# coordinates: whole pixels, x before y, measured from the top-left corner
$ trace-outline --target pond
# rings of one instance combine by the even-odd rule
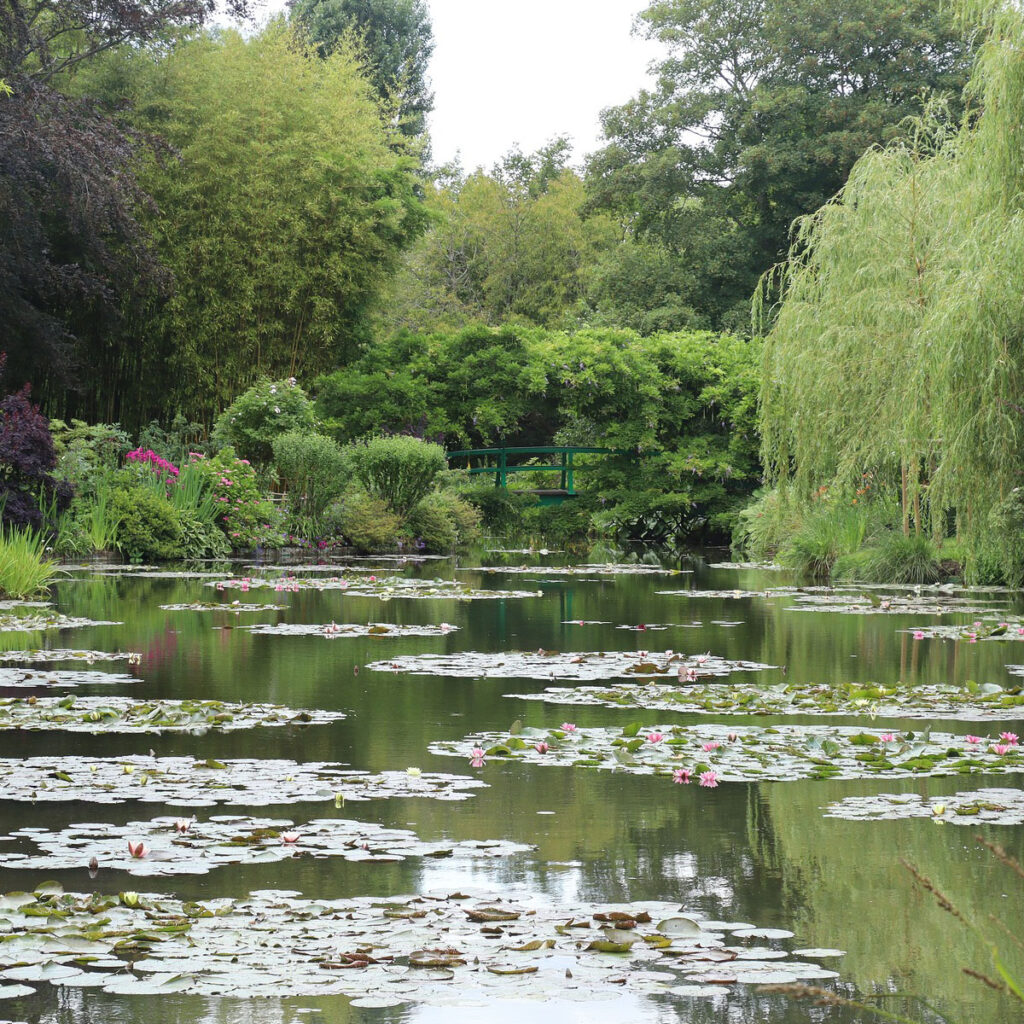
[[[760,987],[797,981],[859,999],[885,992],[884,1007],[920,1020],[1015,1022],[1019,1010],[960,969],[994,973],[985,935],[1012,946],[988,916],[1019,926],[1022,883],[975,839],[977,835],[1024,860],[1024,761],[1012,736],[1023,732],[1024,599],[1017,593],[920,588],[802,588],[782,571],[687,558],[603,552],[575,561],[560,553],[484,553],[478,561],[376,559],[290,566],[70,567],[46,607],[4,608],[0,628],[0,893],[28,893],[0,899],[0,1020],[46,1024],[98,1022],[431,1022],[520,1021],[542,1002],[551,1019],[597,1022],[866,1021],[862,1010],[814,1007]],[[975,934],[916,885],[905,860],[981,927]]]

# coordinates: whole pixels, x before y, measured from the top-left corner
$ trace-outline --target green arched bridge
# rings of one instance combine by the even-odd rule
[[[538,446],[534,447],[507,447],[461,450],[448,452],[447,457],[453,469],[458,461],[465,458],[467,471],[472,475],[485,474],[493,475],[495,486],[505,488],[510,474],[525,473],[560,473],[560,486],[556,489],[537,489],[532,492],[540,497],[542,504],[556,504],[577,494],[575,487],[575,472],[586,468],[574,465],[574,455],[602,455],[629,456],[636,454],[625,450],[599,447],[559,446]],[[539,464],[532,461],[544,456],[545,462]]]

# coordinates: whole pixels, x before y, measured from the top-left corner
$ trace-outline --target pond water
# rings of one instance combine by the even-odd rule
[[[649,727],[763,728],[772,724],[854,729],[912,747],[922,729],[997,742],[1000,732],[1024,733],[1024,714],[901,719],[874,714],[870,700],[832,715],[704,713],[522,699],[550,688],[637,686],[636,673],[572,677],[596,664],[597,652],[625,652],[668,671],[655,677],[677,689],[856,683],[1021,685],[1008,667],[1024,661],[1024,602],[1019,594],[859,589],[837,595],[785,590],[796,582],[778,570],[714,567],[698,556],[661,562],[648,552],[643,562],[672,572],[544,571],[572,564],[563,554],[484,554],[482,563],[365,561],[291,570],[201,567],[195,576],[78,567],[54,588],[51,612],[104,624],[0,633],[0,698],[73,697],[87,713],[89,698],[248,702],[341,713],[309,725],[284,721],[222,731],[210,714],[195,729],[159,731],[0,730],[0,894],[55,880],[69,893],[139,893],[201,903],[258,894],[244,925],[215,941],[192,930],[197,962],[218,964],[222,986],[189,992],[189,976],[154,993],[144,959],[133,974],[99,955],[112,985],[4,978],[35,990],[0,999],[0,1019],[22,1022],[192,1022],[294,1024],[301,1021],[512,1022],[543,1007],[545,1019],[595,1022],[864,1021],[864,1012],[843,1007],[818,1008],[758,989],[758,981],[788,981],[787,963],[812,964],[800,978],[855,999],[886,992],[885,1007],[923,1021],[940,1020],[917,995],[951,1020],[1010,1024],[1020,1009],[960,972],[965,966],[994,974],[985,935],[1013,947],[988,916],[1020,929],[1022,883],[975,840],[979,834],[1024,861],[1024,827],[978,819],[977,827],[952,827],[957,795],[998,788],[1019,822],[1024,770],[1012,748],[999,763],[1009,771],[912,777],[810,778],[746,781],[723,768],[715,788],[672,782],[683,749],[647,740]],[[681,970],[678,956],[652,942],[627,953],[576,948],[602,936],[593,912],[642,913],[641,903],[655,904],[653,923],[680,914],[701,923],[720,959]],[[350,925],[363,911],[422,894],[439,898],[426,919],[392,915],[398,958],[382,982],[358,982],[370,967],[322,967],[308,947],[323,942],[334,960],[375,944]],[[150,800],[137,787],[148,768],[170,758],[211,761],[195,778],[231,771],[260,796],[248,805],[220,789],[209,799]],[[200,839],[269,822],[291,821],[298,836],[204,858]],[[266,998],[248,938],[277,928],[276,977],[292,977],[300,994]],[[837,817],[833,804],[894,793],[934,810],[871,820]],[[573,765],[593,736],[619,737],[623,728],[649,745],[601,769]],[[983,930],[976,935],[917,887],[901,861],[909,861]],[[286,907],[375,898],[332,908],[303,936],[288,930]],[[463,751],[482,735],[526,738],[507,758],[491,752],[475,767]],[[523,914],[512,926],[467,921],[459,907],[499,906],[511,900]],[[467,964],[408,968],[409,946],[467,952]],[[415,655],[486,655],[455,675],[424,672]],[[39,648],[131,654],[116,660],[24,658],[15,653]],[[305,782],[310,761],[382,777]],[[512,651],[549,659],[552,669],[498,670]],[[142,872],[120,846],[133,833],[154,849]],[[504,961],[540,967],[530,975],[483,971],[502,946]],[[20,961],[12,943],[0,908],[0,968]],[[515,953],[530,926],[557,945]],[[173,817],[186,817],[191,847],[174,847]],[[91,878],[88,844],[110,832]],[[317,994],[317,985],[348,983],[353,997]],[[933,635],[938,626],[958,625],[982,637]],[[150,953],[149,971],[168,981],[175,972]],[[62,786],[90,786],[87,800],[62,798]],[[554,931],[549,919],[589,923],[578,932]],[[473,780],[452,792],[435,772]],[[41,781],[14,781],[29,763],[39,768]],[[448,580],[444,585],[384,584],[396,574],[408,581]],[[179,856],[203,859],[200,871],[167,859]],[[720,675],[720,660],[755,664]],[[330,629],[252,631],[276,624]],[[47,927],[70,929],[70,918],[43,919]],[[761,967],[730,984],[743,962]],[[40,627],[48,609],[25,608]],[[533,750],[548,735],[554,757]],[[54,858],[27,869],[21,859]]]

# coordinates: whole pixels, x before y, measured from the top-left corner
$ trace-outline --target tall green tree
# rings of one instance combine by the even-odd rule
[[[953,512],[975,576],[984,574],[986,561],[1000,564],[1005,577],[1019,581],[1024,575],[1024,555],[1017,540],[1024,508],[1017,489],[1024,486],[1024,405],[1024,174],[1019,135],[1024,119],[1024,20],[1015,4],[960,4],[980,26],[983,39],[969,93],[976,112],[957,129],[940,108],[917,122],[912,139],[867,154],[857,163],[841,196],[801,222],[794,250],[779,279],[781,298],[766,345],[761,407],[764,464],[772,478],[805,500],[820,485],[851,489],[867,471],[901,495],[905,531],[933,529],[941,537]]]
[[[87,385],[92,370],[88,344],[115,331],[126,293],[159,289],[163,276],[137,219],[146,198],[133,174],[133,160],[143,140],[85,98],[68,96],[70,80],[112,48],[124,44],[143,46],[170,30],[200,25],[216,11],[215,0],[157,0],[128,4],[115,0],[0,0],[0,238],[0,319],[9,381],[19,384],[31,378],[44,398]],[[247,0],[231,0],[230,10],[243,14]]]
[[[424,0],[291,0],[291,17],[316,47],[321,56],[326,57],[343,41],[357,40],[365,62],[367,75],[382,101],[392,104],[400,131],[408,136],[422,136],[426,129],[426,117],[433,108],[433,95],[429,87],[428,68],[434,45],[429,10]]]
[[[696,308],[717,323],[739,324],[759,275],[785,254],[792,220],[819,207],[841,188],[854,162],[868,148],[900,136],[904,119],[921,112],[924,95],[936,91],[958,96],[967,79],[967,52],[951,12],[930,0],[856,0],[839,5],[812,0],[656,0],[638,18],[637,31],[666,45],[669,55],[657,66],[657,87],[602,115],[607,145],[590,159],[587,181],[592,207],[616,213],[631,236],[661,245],[686,268]]]
[[[404,249],[423,227],[422,204],[416,194],[415,160],[401,153],[351,50],[340,46],[324,61],[308,55],[281,19],[250,39],[233,32],[195,38],[129,75],[136,125],[165,139],[174,150],[174,159],[150,158],[138,173],[157,208],[145,220],[158,252],[176,280],[173,295],[152,315],[132,324],[131,338],[150,340],[154,362],[140,368],[127,359],[117,369],[118,386],[141,388],[139,397],[206,423],[258,377],[306,379],[352,356],[367,337],[369,313]]]

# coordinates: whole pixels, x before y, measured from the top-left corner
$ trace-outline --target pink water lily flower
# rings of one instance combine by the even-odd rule
[[[727,736],[728,742],[736,742],[738,738],[738,734],[734,732],[730,732]]]
[[[713,769],[700,774],[699,779],[699,784],[701,787],[714,788],[718,786],[717,774]]]
[[[1006,744],[1010,746],[1016,746],[1019,742],[1019,738],[1017,734],[1010,732],[1002,732],[1000,735],[1000,739]]]
[[[485,763],[485,751],[480,747],[476,747],[471,750],[470,765],[473,767],[483,767]]]
[[[998,755],[1003,756],[1010,752],[1013,748],[1012,746],[1004,744],[994,744],[992,750]]]
[[[885,743],[890,743],[895,741],[896,737],[894,733],[888,732],[880,735],[880,742]]]
[[[648,742],[653,743],[658,743],[664,741],[664,735],[659,732],[653,732],[649,734],[648,733],[647,738]]]
[[[300,833],[296,832],[286,832],[281,835],[282,842],[285,844],[292,844],[297,843],[300,838]]]
[[[535,748],[539,754],[543,754],[547,753],[550,749],[549,744],[543,741],[536,743]]]
[[[1024,636],[1024,627],[1018,627],[1017,631],[1019,636],[1020,635]]]
[[[978,744],[982,742],[982,737],[977,736],[973,735],[968,735],[964,737],[967,744]]]
[[[913,633],[913,638],[916,640],[925,639],[925,633],[920,630],[915,630]]]
[[[575,723],[567,722],[563,722],[560,727],[561,731],[569,733],[577,731],[577,727]]]
[[[696,682],[698,678],[698,673],[696,667],[688,667],[680,666],[677,674],[680,681],[683,682]]]
[[[150,851],[143,841],[134,842],[128,839],[128,849],[131,857],[139,859],[144,858]]]
[[[175,820],[174,824],[175,830],[179,833],[184,833],[189,831],[192,823],[191,819],[180,818]]]
[[[673,771],[673,782],[677,784],[690,784],[692,773],[691,769],[685,768],[680,768]]]
[[[707,752],[713,751],[719,748],[722,745],[717,741],[710,741],[702,744],[702,749]]]

